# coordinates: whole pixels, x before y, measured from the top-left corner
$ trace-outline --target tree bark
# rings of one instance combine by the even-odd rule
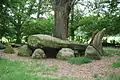
[[[17,44],[21,44],[21,30],[22,24],[21,17],[20,16],[16,16],[18,17],[18,21],[16,26],[15,24],[16,28],[16,32],[17,30],[16,37],[16,42]]]
[[[19,25],[18,27],[17,25],[17,29],[16,38],[16,42],[17,44],[21,44],[21,25]]]
[[[40,16],[40,9],[42,5],[42,0],[39,0],[39,1],[38,5],[39,3],[38,7],[37,16],[38,19]]]
[[[71,22],[70,31],[71,40],[74,40],[74,35],[75,37],[74,30],[75,32],[74,26],[73,22],[74,24],[74,5],[71,9],[71,17],[70,24]]]
[[[53,36],[61,39],[66,39],[68,36],[68,30],[69,16],[71,8],[72,2],[74,0],[54,0],[54,8],[53,6],[55,14],[54,17],[55,20],[54,25],[54,29]]]

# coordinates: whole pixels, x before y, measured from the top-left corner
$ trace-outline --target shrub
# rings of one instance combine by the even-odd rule
[[[68,59],[68,62],[74,64],[81,64],[88,63],[92,61],[92,59],[87,57],[76,57]]]

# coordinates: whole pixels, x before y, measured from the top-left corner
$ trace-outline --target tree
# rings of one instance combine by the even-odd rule
[[[39,3],[38,0],[9,0],[9,6],[7,7],[7,11],[8,19],[10,22],[11,23],[12,23],[14,27],[13,26],[15,36],[16,38],[16,43],[21,43],[21,41],[23,30],[22,32],[23,25],[27,19],[28,20],[30,17],[31,19],[31,15],[35,15],[37,12],[37,16],[39,19],[40,15],[41,15],[48,11],[48,8],[45,8],[49,5],[49,1],[47,0],[48,1],[43,0],[39,0]]]
[[[73,22],[72,20],[73,25],[70,30],[71,30],[71,36],[74,36],[74,31],[75,31],[79,32],[78,33],[82,31],[86,33],[84,34],[88,36],[86,37],[90,37],[93,31],[95,31],[97,29],[102,30],[100,29],[106,28],[106,31],[107,35],[115,35],[120,33],[120,22],[119,24],[120,18],[120,13],[119,15],[120,10],[119,7],[120,9],[119,4],[120,2],[117,0],[94,0],[96,1],[92,2],[89,3],[88,1],[89,5],[91,3],[91,5],[89,7],[91,8],[88,8],[89,14],[92,13],[92,14],[87,16],[85,15],[76,15],[75,11],[76,12],[74,9],[75,12],[74,13]],[[88,6],[86,5],[85,5],[82,3],[86,8]],[[79,11],[76,13],[80,13],[80,9]],[[78,29],[80,31],[77,31]],[[84,13],[83,11],[82,13]],[[74,40],[74,37],[73,38]]]
[[[23,23],[22,33],[23,31],[23,36],[26,36],[27,37],[34,34],[45,34],[52,35],[53,19],[53,17],[49,17],[48,19],[43,18],[35,19],[30,19],[26,20],[24,24]]]
[[[54,30],[53,35],[58,38],[65,39],[68,37],[68,30],[69,16],[71,9],[71,8],[73,5],[74,0],[54,0],[53,3],[53,7],[55,15],[54,16],[55,19],[54,22],[55,20],[54,25]]]
[[[9,22],[7,18],[7,13],[6,15],[7,12],[8,0],[0,0],[0,11],[1,9],[0,14],[0,39],[4,36],[6,36],[9,31],[8,32],[9,28],[8,30],[9,23],[8,25]]]
[[[21,37],[22,39],[21,32],[22,34],[21,29],[23,24],[26,19],[29,18],[32,13],[32,11],[35,1],[33,0],[34,1],[30,0],[16,0],[18,1],[14,0],[10,0],[9,3],[9,7],[8,5],[7,12],[8,18],[11,24],[12,23],[14,25],[14,29],[15,33],[14,33],[16,36],[16,43],[21,43]],[[29,7],[26,6],[27,4],[28,6]]]

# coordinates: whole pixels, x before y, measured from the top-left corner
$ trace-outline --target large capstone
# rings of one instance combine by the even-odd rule
[[[28,42],[29,46],[36,48],[43,47],[67,47],[67,44],[69,44],[69,41],[65,41],[51,36],[47,35],[38,34],[36,35],[32,35],[28,37]]]
[[[82,44],[80,44],[73,42],[75,43],[66,40],[62,40],[58,38],[52,37],[54,36],[39,34],[35,34],[37,35],[32,35],[28,37],[28,44],[31,49],[34,50],[38,48],[39,48],[43,49],[46,55],[46,57],[51,58],[56,58],[56,56],[58,52],[61,48],[70,48],[77,51],[78,53],[83,52],[85,52],[85,50],[87,46]]]

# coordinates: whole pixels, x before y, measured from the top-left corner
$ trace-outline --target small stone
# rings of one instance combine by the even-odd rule
[[[39,59],[47,57],[46,56],[43,50],[41,49],[37,49],[33,52],[32,57],[34,59]]]
[[[30,56],[32,54],[32,50],[26,45],[22,45],[24,46],[19,47],[18,51],[18,55],[21,56]]]
[[[68,48],[62,48],[58,53],[56,57],[59,59],[66,60],[72,57],[74,57],[74,51],[72,49]]]

